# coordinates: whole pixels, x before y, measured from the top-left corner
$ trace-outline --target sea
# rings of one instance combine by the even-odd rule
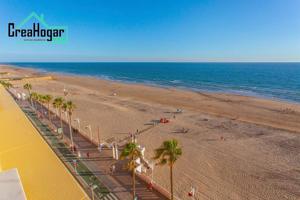
[[[66,74],[71,74],[96,77],[97,78],[117,81],[129,83],[137,83],[161,87],[173,87],[190,90],[204,92],[213,92],[235,94],[260,97],[277,100],[290,101],[288,102],[300,103],[300,63],[210,63],[172,62],[113,62],[69,63],[65,62],[61,63],[44,63],[8,63],[20,67],[27,67],[37,69],[44,72],[56,72]]]

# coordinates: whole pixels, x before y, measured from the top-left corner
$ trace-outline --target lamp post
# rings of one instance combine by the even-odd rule
[[[98,125],[97,137],[98,141],[98,147],[100,144],[100,130]]]
[[[115,145],[113,143],[112,145],[113,159],[117,158],[116,157],[115,152]]]
[[[88,125],[84,128],[87,129],[88,129],[90,134],[90,138],[91,142],[93,141],[92,138],[92,129],[91,125]]]
[[[115,144],[115,159],[118,160],[119,158],[118,148],[118,144]]]
[[[73,120],[76,122],[77,122],[78,126],[78,130],[80,134],[81,131],[81,127],[80,120],[81,119],[77,118]]]
[[[154,181],[154,171],[155,163],[153,162],[151,162],[150,167],[152,171],[151,174],[151,179],[153,183]]]
[[[92,196],[92,200],[95,200],[94,190],[97,188],[97,185],[91,185],[90,187]]]
[[[68,121],[68,113],[66,111],[62,111],[65,115],[65,120]]]
[[[75,159],[74,158],[73,162],[75,173],[78,174],[77,169],[77,160]]]

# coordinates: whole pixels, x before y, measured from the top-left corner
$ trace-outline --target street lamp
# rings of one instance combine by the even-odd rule
[[[80,120],[81,119],[77,118],[73,120],[76,122],[77,122],[78,126],[78,131],[81,132],[81,129]]]
[[[155,163],[153,162],[152,161],[150,165],[149,165],[151,169],[152,173],[151,171],[151,177],[153,183],[154,181],[154,171]]]
[[[68,115],[67,111],[63,111],[61,112],[65,114],[65,120],[68,121]]]
[[[90,187],[92,196],[92,200],[95,200],[94,190],[97,188],[97,185],[91,185]]]
[[[91,125],[88,125],[84,128],[87,129],[88,129],[90,134],[90,139],[92,143],[92,129]]]
[[[81,153],[82,152],[78,151],[77,155],[80,160],[81,157]]]
[[[115,159],[118,160],[119,159],[118,146],[115,142]]]
[[[76,174],[78,174],[77,167],[77,160],[75,159],[73,159],[74,171],[75,169]]]

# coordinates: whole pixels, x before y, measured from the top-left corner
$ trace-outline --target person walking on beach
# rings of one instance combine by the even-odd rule
[[[134,142],[134,134],[130,133],[131,141]]]

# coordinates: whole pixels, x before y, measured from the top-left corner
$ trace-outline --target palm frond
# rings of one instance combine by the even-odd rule
[[[163,143],[160,148],[155,149],[155,154],[153,158],[153,159],[157,160],[159,165],[164,165],[166,164],[173,165],[178,159],[182,154],[182,150],[179,146],[178,148],[178,141],[174,139],[173,140],[165,141]]]
[[[142,155],[136,143],[127,143],[124,148],[122,152],[121,151],[120,159],[125,160],[123,159],[127,159],[129,160],[127,164],[127,169],[131,171],[137,168],[138,166],[136,162],[137,159],[142,157]]]

